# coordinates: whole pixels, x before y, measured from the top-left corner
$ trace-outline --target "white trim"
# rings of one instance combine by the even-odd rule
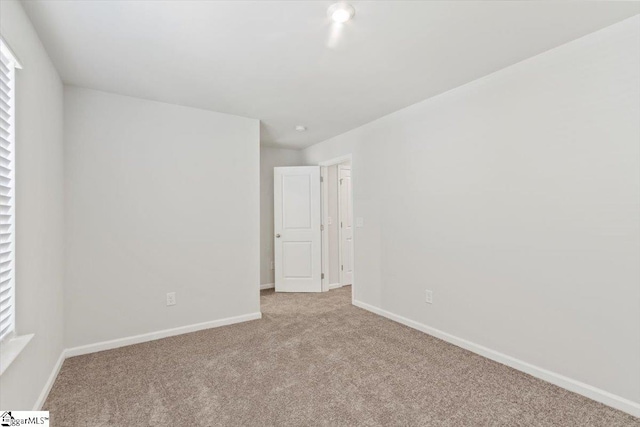
[[[164,330],[138,335],[107,341],[75,347],[66,350],[66,357],[71,357],[112,349],[178,335],[223,326],[244,322],[252,320],[261,319],[262,315],[260,312],[259,312],[211,321]]]
[[[353,194],[354,194],[353,190],[354,186],[353,181],[354,180],[353,173],[353,167],[354,163],[352,154],[348,154],[340,156],[331,159],[319,162],[318,165],[322,167],[337,165],[348,162],[350,162],[352,171],[352,175],[351,179],[352,183],[351,200],[352,198],[352,218],[355,219],[354,212],[355,207]],[[352,303],[355,303],[356,275],[355,260],[356,234],[354,229],[353,238],[353,248],[352,246],[354,267],[352,277],[351,290],[352,288]],[[327,255],[327,268],[323,271],[326,271],[325,277],[328,279],[328,272],[330,269],[330,265],[328,259],[328,255],[329,251],[328,246],[328,238],[322,240],[322,253]],[[323,219],[324,221],[325,213],[323,208]],[[324,270],[324,263],[323,268]]]
[[[329,259],[329,247],[328,243],[329,237],[329,226],[328,222],[329,212],[328,202],[329,198],[328,193],[329,193],[328,180],[329,180],[328,173],[328,166],[321,166],[321,199],[322,219],[323,229],[321,235],[322,271],[324,275],[324,279],[322,281],[322,292],[326,292],[330,289],[329,284],[329,272],[330,268]]]
[[[5,337],[0,344],[0,377],[24,349],[34,336],[34,334],[30,334],[26,335]]]
[[[97,352],[126,346],[197,331],[239,323],[247,321],[261,319],[263,315],[259,312],[244,315],[232,317],[175,328],[108,341],[66,349],[62,351],[41,393],[34,405],[33,410],[38,412],[42,408],[50,392],[64,362],[66,358]]]
[[[348,155],[345,155],[334,158],[324,161],[318,163],[319,166],[330,166],[352,161],[352,155],[350,154],[346,154]]]
[[[329,284],[328,288],[331,290],[334,289],[339,288],[343,286],[341,283],[332,283],[334,284]]]
[[[23,68],[21,62],[18,57],[15,53],[11,48],[10,45],[2,35],[0,35],[0,39],[6,50],[5,55],[9,57],[13,63],[14,68],[21,69]]]
[[[414,321],[360,301],[354,300],[353,305],[433,336],[470,351],[558,386],[640,418],[640,403],[629,400],[606,391],[534,365],[445,332],[429,326]]]
[[[275,283],[268,283],[264,284],[260,284],[260,290],[271,289],[275,288]]]
[[[33,408],[34,411],[40,411],[46,400],[52,388],[54,383],[67,356],[66,354],[66,350],[63,350],[60,355],[44,387]]]
[[[351,165],[339,164],[337,167],[337,174],[338,190],[337,188],[338,221],[340,225],[338,228],[338,256],[339,260],[338,265],[340,266],[339,273],[339,280],[342,286],[347,285],[343,268],[344,263],[343,244],[342,209],[343,211],[342,200],[342,194],[344,190],[342,185],[341,170],[349,170],[351,173]],[[355,224],[353,224],[354,217],[353,216],[353,212],[350,212],[352,220],[352,239],[353,239]],[[353,250],[353,243],[351,256],[352,262],[354,257]],[[351,193],[351,205],[353,208],[353,203],[352,190]]]

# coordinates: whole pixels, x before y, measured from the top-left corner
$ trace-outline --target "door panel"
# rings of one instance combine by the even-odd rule
[[[351,285],[353,281],[353,235],[352,198],[351,171],[349,166],[339,166],[339,212],[341,224],[340,229],[340,256],[341,260],[340,283],[343,285]]]
[[[312,242],[283,242],[283,276],[285,279],[294,278],[312,278],[313,253],[312,246]]]
[[[316,166],[310,167],[288,167],[274,168],[274,213],[275,287],[277,292],[321,292],[321,212],[320,189],[320,168]]]
[[[283,206],[282,210],[283,218],[283,229],[309,229],[311,226],[311,177],[307,175],[282,175],[282,188]]]

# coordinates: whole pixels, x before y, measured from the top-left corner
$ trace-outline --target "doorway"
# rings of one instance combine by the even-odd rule
[[[353,222],[351,200],[351,166],[350,161],[337,165],[338,178],[337,183],[338,217],[339,221],[338,232],[338,262],[339,270],[340,286],[347,286],[352,284],[353,274]]]
[[[354,232],[353,209],[352,159],[350,154],[320,163],[322,182],[322,256],[323,271],[325,275],[322,281],[323,292],[344,286],[352,285],[352,299],[354,294]]]
[[[352,284],[353,268],[353,227],[351,203],[351,165],[349,160],[335,165],[330,165],[322,168],[323,198],[323,228],[324,233],[323,238],[326,244],[326,262],[323,270],[328,281],[328,290]]]
[[[354,270],[354,235],[351,154],[321,163],[317,166],[283,167],[274,167],[274,234],[275,286],[276,292],[325,292],[335,288],[351,285],[353,300]]]

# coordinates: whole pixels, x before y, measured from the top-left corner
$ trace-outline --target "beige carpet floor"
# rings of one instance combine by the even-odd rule
[[[343,288],[320,294],[279,294],[264,290],[261,297],[263,319],[67,359],[44,406],[51,412],[52,426],[305,426],[309,425],[348,426],[640,426],[640,420],[424,334],[350,305],[350,288]]]

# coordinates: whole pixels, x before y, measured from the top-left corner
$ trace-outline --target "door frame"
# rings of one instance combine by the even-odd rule
[[[353,172],[354,162],[352,154],[348,154],[341,156],[317,163],[321,168],[321,203],[322,215],[321,222],[323,226],[321,234],[322,250],[322,271],[326,274],[322,280],[322,291],[325,292],[329,290],[329,260],[328,225],[326,222],[329,215],[328,200],[328,167],[341,164],[341,163],[350,162],[352,171],[351,180],[352,187],[351,196],[351,215],[355,222],[353,196],[354,181]],[[353,238],[353,260],[354,264],[352,282],[352,304],[355,298],[356,276],[355,260],[356,240],[356,233],[354,229]]]
[[[351,173],[351,164],[349,164],[348,168],[343,165],[344,162],[337,165],[338,177],[338,220],[342,222],[341,214],[343,209],[342,202],[341,191],[343,191],[342,186],[340,183],[340,173],[341,169],[348,169]],[[343,234],[343,228],[341,225],[338,229],[338,257],[340,266],[344,265],[343,240],[342,242]],[[340,267],[339,274],[339,278],[340,286],[344,286],[343,282],[345,281],[344,276],[344,271]],[[351,211],[352,225],[352,240],[354,235],[355,223],[353,216],[353,210]],[[353,245],[352,247],[351,260],[353,265]],[[352,187],[350,193],[352,199]],[[353,206],[353,199],[351,201],[351,206]]]

